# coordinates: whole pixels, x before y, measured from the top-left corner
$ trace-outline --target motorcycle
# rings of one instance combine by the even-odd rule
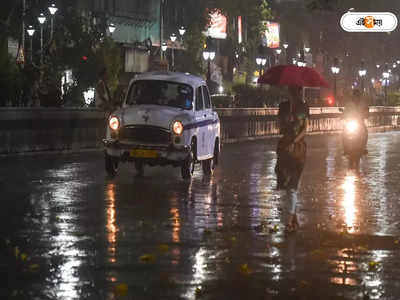
[[[344,154],[348,157],[349,163],[349,167],[355,169],[359,167],[360,160],[362,156],[365,152],[366,144],[366,129],[363,119],[359,117],[349,116],[344,117],[344,124],[342,136],[342,140],[344,149]]]

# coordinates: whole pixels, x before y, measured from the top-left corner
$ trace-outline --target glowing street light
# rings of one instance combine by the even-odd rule
[[[55,5],[54,3],[52,4],[48,7],[48,11],[49,10],[51,17],[50,16],[51,24],[50,39],[54,38],[53,37],[54,27],[54,17],[56,13],[58,10],[58,9]]]
[[[168,47],[166,42],[163,42],[161,48],[161,49],[164,53],[166,51]]]
[[[211,79],[211,61],[214,60],[215,56],[215,52],[214,51],[210,51],[206,49],[207,50],[203,51],[203,57],[204,59],[207,63],[207,83],[210,83]]]
[[[183,38],[184,33],[185,35],[186,30],[184,26],[181,26],[179,29],[179,33]]]
[[[108,29],[111,35],[115,32],[116,28],[116,26],[112,23],[110,23],[108,27]]]

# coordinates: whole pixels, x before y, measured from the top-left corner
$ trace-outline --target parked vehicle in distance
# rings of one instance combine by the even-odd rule
[[[217,113],[213,111],[211,100],[206,83],[202,78],[185,73],[161,72],[150,72],[138,75],[130,82],[125,100],[121,109],[112,113],[108,120],[106,136],[103,141],[105,148],[105,168],[109,176],[116,176],[118,169],[118,165],[123,162],[133,162],[139,175],[143,175],[145,166],[159,166],[170,165],[181,168],[182,178],[187,179],[192,177],[196,162],[201,164],[204,174],[212,175],[220,154],[220,123]]]

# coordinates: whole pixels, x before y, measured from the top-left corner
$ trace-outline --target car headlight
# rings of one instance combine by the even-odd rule
[[[358,130],[359,126],[358,122],[354,120],[351,120],[346,122],[345,127],[347,132],[352,133],[356,132]]]
[[[182,135],[184,127],[183,126],[182,122],[180,121],[174,121],[172,124],[172,130],[174,134],[178,135]]]
[[[118,130],[120,126],[120,122],[118,118],[114,116],[109,119],[109,127],[113,130]]]

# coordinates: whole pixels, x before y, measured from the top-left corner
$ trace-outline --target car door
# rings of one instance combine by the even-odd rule
[[[199,159],[206,154],[205,144],[206,136],[206,129],[205,124],[206,116],[206,112],[204,108],[203,93],[202,87],[200,86],[196,89],[195,110],[195,117],[196,121],[195,128],[195,133],[197,137],[197,155]]]
[[[215,116],[212,107],[211,98],[207,86],[202,86],[202,91],[204,103],[205,120],[207,125],[205,127],[205,141],[206,139],[205,146],[205,151],[207,156],[212,156],[214,151],[215,131]]]

